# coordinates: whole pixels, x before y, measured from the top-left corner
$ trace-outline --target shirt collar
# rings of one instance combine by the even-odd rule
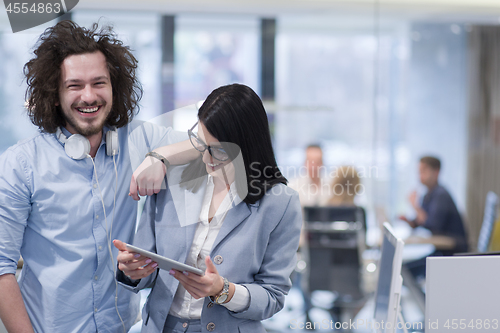
[[[233,199],[232,203],[233,207],[236,206],[244,200],[240,198],[237,192],[236,186],[236,182],[233,181],[230,185],[230,189],[228,193],[230,197],[234,198]],[[213,176],[209,174],[208,173],[207,182],[207,188],[212,188],[213,190]]]
[[[105,136],[106,138],[106,134],[110,129],[109,127],[105,125],[102,131],[103,133],[99,147],[106,143]],[[60,126],[62,133],[68,138],[73,134],[67,130],[64,126]],[[64,146],[64,145],[57,137],[57,134],[53,134],[56,136],[56,138],[61,145]]]

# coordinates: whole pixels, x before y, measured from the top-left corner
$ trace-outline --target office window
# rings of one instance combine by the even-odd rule
[[[198,15],[180,14],[176,16],[175,27],[175,103],[177,107],[188,105],[205,98],[211,91],[220,86],[235,83],[240,83],[248,85],[258,93],[260,92],[260,20],[255,17],[228,15]]]
[[[160,18],[159,14],[151,12],[113,11],[91,10],[75,10],[72,19],[78,24],[85,27],[90,28],[94,22],[98,22],[100,26],[107,24],[112,25],[119,38],[126,45],[130,46],[133,54],[139,62],[137,73],[143,88],[144,94],[140,104],[140,111],[136,119],[149,120],[157,116],[161,113],[161,45]]]
[[[0,142],[0,153],[4,152],[8,147],[13,145],[19,141],[30,137],[36,134],[38,129],[31,122],[26,114],[25,103],[25,97],[26,85],[23,73],[23,67],[25,63],[31,59],[33,47],[36,42],[38,37],[49,24],[45,24],[28,30],[23,32],[13,34],[5,11],[0,11],[0,118],[0,131],[2,135]]]
[[[461,205],[465,190],[465,167],[453,169],[453,165],[465,166],[466,100],[456,93],[464,92],[464,71],[465,37],[449,24],[432,26],[401,21],[381,22],[378,49],[372,21],[330,17],[322,22],[322,18],[294,17],[279,18],[276,44],[276,77],[275,144],[279,163],[287,177],[293,178],[304,161],[304,148],[311,143],[320,143],[324,151],[324,164],[330,168],[345,164],[354,165],[362,175],[363,191],[357,201],[372,211],[383,212],[381,218],[391,220],[408,210],[407,196],[410,190],[418,188],[418,157],[423,154],[432,153],[442,157],[444,163],[450,166],[441,178]],[[421,40],[414,30],[421,32]],[[452,180],[463,179],[463,183]]]

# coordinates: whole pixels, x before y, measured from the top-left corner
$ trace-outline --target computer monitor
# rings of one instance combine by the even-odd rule
[[[396,237],[389,223],[385,222],[383,226],[383,239],[380,259],[378,265],[378,269],[379,273],[375,300],[374,323],[374,330],[378,333],[392,333],[396,332],[399,311],[400,297],[402,285],[402,279],[401,272],[403,253],[404,242],[400,239]]]
[[[483,221],[478,240],[477,248],[478,252],[484,252],[488,251],[489,246],[494,225],[496,221],[497,217],[498,197],[495,193],[490,191],[487,194],[485,207]]]
[[[464,256],[457,256],[427,257],[427,262],[425,312],[425,333],[462,332],[499,332],[500,318],[498,314],[498,301],[500,297],[500,285],[497,280],[500,275],[500,256],[488,254],[476,254]]]

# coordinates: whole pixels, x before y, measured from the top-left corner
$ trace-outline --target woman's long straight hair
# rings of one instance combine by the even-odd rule
[[[235,165],[236,177],[236,190],[245,203],[251,204],[261,199],[269,188],[279,183],[287,184],[287,180],[281,173],[277,165],[272,145],[267,115],[261,100],[255,92],[247,86],[239,84],[234,84],[216,88],[207,98],[199,109],[198,117],[211,135],[221,142],[221,144],[228,154],[231,160],[236,161],[240,152],[243,160],[241,167]],[[201,167],[206,171],[205,165],[200,158],[191,164],[183,173],[183,179],[189,172],[192,176],[194,171],[199,177],[203,172]],[[196,188],[199,184],[192,183],[187,187]]]

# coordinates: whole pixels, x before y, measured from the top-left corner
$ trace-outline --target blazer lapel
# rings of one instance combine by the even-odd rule
[[[250,207],[246,203],[242,201],[235,207],[230,209],[227,214],[224,220],[223,224],[215,241],[212,248],[212,253],[221,241],[229,234],[240,224],[247,218],[250,216],[251,212]]]

